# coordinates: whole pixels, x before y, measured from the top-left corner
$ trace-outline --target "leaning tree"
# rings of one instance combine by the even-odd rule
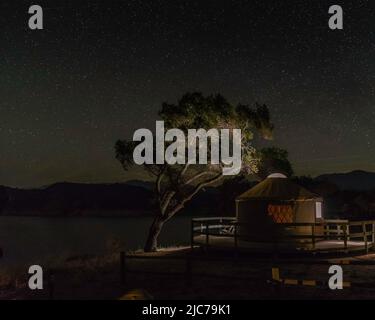
[[[242,161],[241,172],[252,173],[256,172],[260,160],[252,143],[255,132],[263,138],[268,139],[272,137],[273,126],[270,121],[269,109],[264,105],[255,104],[254,108],[244,104],[233,105],[220,95],[205,96],[197,92],[184,94],[177,104],[164,103],[159,114],[160,118],[164,121],[165,129],[177,128],[187,133],[188,129],[203,129],[208,130],[213,128],[220,129],[241,129],[241,147]],[[205,187],[218,185],[225,177],[222,172],[223,164],[189,164],[187,160],[185,164],[146,164],[142,165],[147,172],[155,177],[155,198],[157,205],[154,219],[150,229],[144,249],[147,252],[156,251],[158,238],[163,225],[180,211]],[[116,157],[120,162],[125,170],[134,165],[133,152],[138,143],[132,141],[120,140],[115,144]],[[199,147],[197,147],[197,157],[199,154]],[[211,147],[206,149],[210,153]]]

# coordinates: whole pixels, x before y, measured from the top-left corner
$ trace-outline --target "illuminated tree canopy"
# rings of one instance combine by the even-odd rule
[[[253,107],[241,104],[231,105],[222,95],[213,95],[205,96],[197,92],[184,94],[177,104],[163,103],[159,115],[164,122],[166,129],[177,128],[185,132],[191,128],[208,130],[212,128],[221,129],[241,129],[242,137],[241,145],[242,157],[242,164],[241,171],[247,173],[254,173],[258,171],[260,159],[252,143],[255,133],[269,140],[272,136],[273,126],[270,120],[270,115],[267,106],[257,104]],[[211,164],[193,164],[178,165],[161,164],[143,165],[144,169],[155,178],[155,196],[157,207],[155,218],[151,226],[145,246],[145,251],[155,251],[157,247],[157,240],[163,225],[186,206],[190,200],[206,187],[218,184],[224,179],[222,172],[223,164]],[[115,144],[116,157],[126,171],[134,164],[133,157],[133,151],[139,142],[120,140]],[[211,149],[207,148],[209,154]]]

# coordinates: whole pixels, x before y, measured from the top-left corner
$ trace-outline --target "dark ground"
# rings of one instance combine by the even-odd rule
[[[0,290],[0,299],[49,299],[51,295],[55,299],[121,299],[147,298],[172,300],[195,299],[222,299],[226,300],[239,299],[345,299],[375,299],[375,265],[365,265],[343,264],[344,281],[351,282],[351,288],[345,288],[341,290],[330,290],[327,285],[311,287],[277,285],[270,283],[272,267],[279,266],[281,278],[329,281],[328,269],[330,264],[336,264],[338,260],[322,259],[326,264],[311,264],[311,259],[304,259],[305,263],[290,262],[279,264],[271,260],[266,261],[266,257],[256,257],[252,259],[245,257],[225,257],[220,254],[210,254],[211,261],[204,261],[209,255],[197,249],[196,258],[191,260],[192,272],[191,280],[185,276],[186,266],[186,259],[169,260],[164,258],[160,259],[143,258],[151,256],[158,257],[186,257],[189,251],[185,249],[167,249],[154,254],[136,254],[143,259],[127,259],[126,264],[127,268],[125,285],[121,283],[119,255],[115,254],[106,257],[88,258],[77,258],[67,262],[65,266],[54,269],[53,286],[48,285],[48,275],[44,290],[35,293],[27,289],[25,280],[11,281]],[[341,258],[346,261],[375,261],[375,254],[352,258],[348,257]]]

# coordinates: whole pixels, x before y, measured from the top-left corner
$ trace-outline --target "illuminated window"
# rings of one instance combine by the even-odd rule
[[[322,203],[320,202],[316,202],[316,218],[322,218]]]
[[[288,205],[268,205],[268,215],[272,217],[273,221],[276,223],[293,223],[293,210],[292,206]]]

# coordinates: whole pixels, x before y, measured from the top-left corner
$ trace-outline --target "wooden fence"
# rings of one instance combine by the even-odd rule
[[[339,265],[346,265],[370,267],[375,267],[375,260],[359,260],[337,259],[304,259],[272,258],[268,259],[264,258],[255,258],[251,255],[237,256],[239,255],[219,256],[211,256],[195,255],[192,252],[184,255],[156,256],[139,255],[135,254],[127,254],[124,252],[120,252],[119,257],[119,281],[123,287],[127,287],[131,275],[136,274],[156,276],[177,276],[181,277],[184,284],[188,287],[192,286],[195,278],[209,278],[231,280],[254,280],[254,277],[246,277],[231,273],[224,274],[204,273],[197,271],[196,265],[203,262],[212,262],[214,266],[218,263],[222,264],[225,263],[246,266],[258,266],[265,270],[264,277],[257,279],[259,281],[274,284],[272,271],[275,267],[297,265],[325,265],[329,266],[334,264]],[[130,261],[143,261],[182,261],[179,272],[171,271],[142,270],[142,268],[132,268]],[[47,292],[48,299],[53,300],[55,297],[55,289],[60,283],[56,283],[55,270],[47,270],[46,274]],[[354,287],[360,286],[364,288],[375,289],[375,283],[371,282],[366,284],[359,284],[355,283]]]
[[[275,285],[275,277],[274,273],[275,269],[279,273],[279,266],[283,266],[283,270],[294,265],[302,265],[306,266],[323,265],[329,266],[334,265],[348,266],[349,265],[360,267],[375,267],[375,260],[353,260],[331,259],[276,259],[254,258],[250,256],[243,256],[235,258],[231,256],[206,256],[189,254],[178,256],[151,256],[126,254],[123,252],[120,253],[120,274],[121,284],[125,287],[127,286],[129,277],[133,274],[139,274],[155,276],[166,276],[173,277],[177,276],[181,277],[185,286],[189,287],[193,285],[196,278],[212,278],[228,280],[241,280],[239,281],[254,280]],[[198,272],[195,266],[202,262],[206,263],[208,262],[224,264],[225,263],[238,265],[242,265],[246,267],[252,266],[261,268],[265,270],[264,275],[260,278],[237,275],[236,273],[216,274],[211,272],[207,273]],[[153,270],[151,271],[145,271],[140,268],[134,269],[129,265],[132,260],[152,261],[156,263],[158,261],[182,261],[182,266],[179,272],[173,271],[166,271],[162,272]],[[350,283],[350,287],[358,287],[368,289],[375,289],[375,283],[373,282]],[[313,279],[308,281],[316,282],[315,286],[321,283],[320,286],[326,286],[326,282]],[[293,284],[301,285],[305,285],[306,280],[295,280]],[[310,277],[306,273],[303,277]],[[318,276],[314,273],[313,277]],[[328,274],[324,276],[328,277]]]
[[[267,240],[246,234],[244,238],[248,241],[261,242],[280,243],[286,240],[303,241],[312,245],[312,250],[317,250],[317,242],[332,240],[342,241],[342,249],[349,252],[351,248],[347,245],[349,241],[356,242],[361,242],[363,249],[367,252],[374,247],[375,241],[375,220],[365,221],[331,220],[323,220],[322,222],[314,223],[290,223],[276,224],[279,229],[278,235],[273,235]],[[233,238],[234,248],[238,249],[239,240],[241,240],[241,236],[239,230],[241,226],[245,226],[250,224],[236,221],[234,217],[215,217],[211,218],[202,218],[192,219],[191,224],[191,248],[197,245],[203,245],[195,242],[195,237],[204,235],[205,239],[204,246],[208,247],[212,244],[210,239],[214,237],[220,237]],[[304,227],[304,234],[290,234],[291,229]],[[357,249],[359,247],[352,247]]]

